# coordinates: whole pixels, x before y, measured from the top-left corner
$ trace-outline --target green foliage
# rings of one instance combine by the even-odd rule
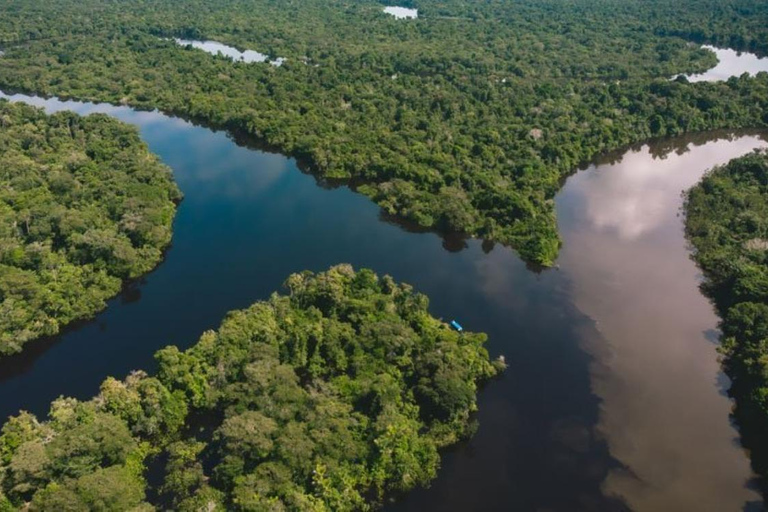
[[[13,506],[9,500],[5,497],[5,495],[0,492],[0,512],[11,512],[14,510]]]
[[[162,249],[170,243],[172,218],[180,195],[168,171],[147,149],[134,129],[103,115],[81,117],[67,112],[48,116],[41,110],[0,100],[0,267],[0,355],[18,352],[25,343],[38,337],[57,333],[62,326],[75,320],[89,317],[105,307],[105,300],[119,292],[122,280],[134,278],[152,269],[160,261]]]
[[[707,278],[702,288],[712,297],[722,316],[722,352],[724,356],[724,367],[732,382],[730,393],[736,400],[735,415],[740,424],[744,443],[751,450],[753,465],[758,473],[768,477],[768,443],[765,438],[768,431],[768,152],[759,151],[747,156],[733,160],[724,166],[713,170],[701,182],[689,192],[686,207],[686,232],[695,250],[694,256]]]
[[[145,495],[159,497],[154,505],[182,511],[215,510],[265,511],[337,511],[368,510],[381,504],[386,493],[398,493],[428,484],[438,471],[439,449],[469,434],[478,384],[500,370],[489,362],[483,334],[459,333],[427,313],[428,300],[407,285],[341,264],[320,275],[306,272],[287,278],[288,295],[276,295],[245,310],[230,312],[217,331],[204,332],[197,344],[183,352],[172,346],[158,352],[158,377],[135,371],[123,382],[108,378],[97,397],[86,403],[61,398],[53,403],[48,421],[42,423],[26,412],[8,420],[0,436],[0,490],[13,506],[41,510],[124,510],[147,506]],[[151,463],[163,475],[149,485],[143,479]]]
[[[121,417],[130,427],[132,432],[150,440],[160,441],[168,439],[183,425],[188,411],[188,407],[183,395],[178,392],[172,394],[161,382],[154,378],[149,378],[142,372],[135,372],[123,382],[109,377],[102,385],[100,396],[103,401],[103,408]]]
[[[138,508],[143,502],[144,495],[143,482],[133,477],[125,467],[112,466],[107,468],[100,468],[75,480],[69,480],[62,484],[54,483],[35,495],[30,507],[31,510],[81,511],[85,510],[94,511],[129,511]]]
[[[100,410],[95,402],[80,403],[74,400],[60,399],[52,404],[49,422],[39,423],[29,414],[23,414],[10,420],[4,427],[0,442],[4,448],[4,459],[0,469],[2,492],[16,507],[29,502],[31,510],[127,510],[141,504],[144,497],[144,483],[141,473],[133,470],[131,462],[134,457],[144,458],[144,449],[131,435],[126,424],[118,417]]]
[[[192,441],[181,441],[170,444],[166,449],[168,459],[166,466],[166,477],[160,490],[166,502],[172,505],[175,510],[186,511],[211,510],[223,510],[222,506],[223,496],[221,492],[214,489],[209,486],[199,457],[201,452],[207,446],[203,443]]]
[[[10,1],[0,8],[0,39],[6,52],[0,71],[0,87],[159,109],[249,134],[307,162],[319,177],[350,180],[388,212],[427,228],[462,231],[515,246],[526,260],[551,265],[560,246],[552,200],[565,176],[600,153],[655,137],[719,128],[762,127],[768,123],[768,76],[735,78],[724,83],[694,83],[668,79],[679,73],[701,71],[715,64],[715,56],[682,38],[768,53],[768,4],[763,0],[697,0],[670,2],[665,0],[501,1],[420,0],[417,20],[397,20],[382,12],[383,5],[376,1],[308,0],[290,3],[274,0],[172,0],[108,2],[97,0]],[[236,62],[175,44],[170,37],[208,39],[288,59],[282,66]]]

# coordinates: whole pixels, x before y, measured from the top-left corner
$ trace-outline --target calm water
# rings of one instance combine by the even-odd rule
[[[744,52],[739,52],[729,49],[718,48],[708,45],[702,46],[715,53],[719,61],[717,65],[704,73],[692,75],[687,75],[688,80],[692,82],[707,81],[723,81],[732,76],[740,76],[745,73],[752,75],[762,72],[768,72],[768,58],[760,58],[753,54]]]
[[[388,6],[383,9],[384,12],[389,14],[399,19],[416,19],[418,16],[418,10],[402,7],[392,6]]]
[[[173,41],[182,46],[189,46],[206,52],[213,55],[222,55],[229,58],[234,61],[241,61],[247,63],[261,63],[268,62],[273,65],[280,66],[284,62],[285,58],[272,58],[268,55],[252,50],[247,49],[242,52],[233,47],[214,41],[203,41],[174,38]]]
[[[138,126],[149,145],[172,168],[185,197],[176,217],[173,245],[163,265],[114,301],[97,319],[0,363],[0,414],[4,417],[23,408],[44,415],[49,401],[61,394],[85,398],[92,396],[106,375],[122,376],[136,368],[153,369],[152,352],[169,343],[189,347],[203,330],[216,327],[227,310],[244,307],[276,290],[289,273],[305,269],[322,270],[335,263],[348,262],[390,274],[430,295],[433,315],[458,319],[467,329],[488,331],[491,356],[504,354],[511,366],[504,376],[490,383],[480,395],[480,429],[474,439],[446,453],[439,477],[430,489],[414,491],[390,510],[538,510],[739,510],[760,497],[746,487],[751,475],[735,431],[728,423],[729,407],[712,340],[717,321],[709,304],[697,292],[698,273],[687,255],[678,212],[681,191],[695,182],[706,168],[767,143],[753,136],[693,142],[685,139],[635,150],[573,176],[557,199],[564,246],[559,269],[537,274],[528,270],[513,251],[472,240],[443,239],[432,233],[411,233],[382,219],[375,204],[345,188],[326,189],[298,170],[294,160],[240,146],[225,135],[153,112],[16,96],[51,110],[103,111]]]
[[[732,404],[723,394],[728,384],[720,373],[715,348],[717,319],[710,304],[696,288],[700,273],[689,257],[684,235],[680,193],[694,185],[707,167],[722,164],[757,147],[768,147],[764,138],[746,136],[732,139],[690,138],[677,141],[679,151],[656,158],[653,153],[665,149],[644,147],[624,155],[619,163],[598,165],[570,179],[557,204],[565,246],[559,262],[573,286],[572,299],[580,311],[594,320],[598,331],[582,337],[582,345],[594,358],[591,368],[592,390],[602,399],[600,418],[596,430],[607,442],[611,453],[627,467],[611,470],[603,486],[606,493],[622,495],[635,510],[737,510],[741,500],[759,501],[758,494],[742,488],[751,474],[744,454],[737,446],[737,437],[727,418]]]

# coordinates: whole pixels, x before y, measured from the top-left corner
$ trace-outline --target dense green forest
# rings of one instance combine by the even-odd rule
[[[169,170],[150,153],[135,129],[104,115],[81,117],[71,113],[59,113],[48,117],[41,109],[0,100],[0,356],[19,351],[25,343],[38,337],[57,333],[61,327],[77,319],[90,317],[105,307],[105,300],[119,293],[122,282],[148,272],[158,263],[171,238],[171,224],[180,195]]]
[[[722,319],[722,350],[725,371],[732,381],[730,393],[736,400],[735,418],[740,426],[744,445],[751,450],[753,467],[761,476],[768,476],[768,346],[768,152],[762,151],[732,161],[728,164],[713,170],[689,192],[686,207],[686,232],[695,250],[694,257],[706,276],[703,290],[713,298]]]
[[[108,378],[95,398],[86,402],[61,397],[52,404],[47,422],[24,412],[6,422],[0,436],[0,510],[23,508],[30,510],[152,510],[153,506],[181,511],[220,510],[263,511],[340,511],[374,509],[386,497],[430,482],[439,466],[439,449],[470,434],[478,383],[495,375],[505,365],[488,361],[484,334],[457,332],[427,313],[428,298],[389,277],[339,264],[323,274],[295,273],[286,282],[288,293],[228,314],[218,330],[205,332],[196,345],[183,352],[172,346],[156,353],[159,368],[155,377],[136,371],[123,381]]]
[[[257,137],[265,143],[301,158],[322,179],[346,179],[388,211],[424,226],[449,231],[462,231],[515,246],[527,260],[550,265],[560,248],[552,200],[566,175],[599,153],[651,138],[716,128],[762,127],[768,125],[768,76],[734,78],[724,83],[687,83],[686,79],[668,80],[679,73],[701,71],[715,64],[715,56],[690,41],[709,42],[768,54],[768,3],[764,0],[692,0],[685,2],[625,0],[538,0],[465,2],[457,0],[405,2],[419,9],[419,19],[399,20],[382,12],[383,4],[370,0],[190,0],[114,1],[90,0],[6,0],[0,3],[1,88],[156,108]],[[287,59],[282,66],[236,62],[175,44],[169,37],[209,39]]]

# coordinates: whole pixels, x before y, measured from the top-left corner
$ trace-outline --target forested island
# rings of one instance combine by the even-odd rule
[[[729,393],[736,401],[735,417],[740,427],[743,444],[750,450],[755,471],[764,477],[768,476],[768,336],[768,153],[764,150],[731,161],[727,165],[714,169],[688,193],[686,205],[686,233],[694,248],[694,259],[704,272],[706,279],[701,289],[713,299],[722,319],[721,351],[725,371],[732,381]]]
[[[53,335],[72,321],[91,317],[106,306],[105,301],[118,293],[123,282],[140,276],[156,266],[171,239],[171,225],[180,194],[168,169],[148,150],[135,129],[104,115],[81,116],[64,112],[48,116],[40,109],[0,100],[0,356],[20,351],[25,343],[42,336]]]
[[[171,345],[155,355],[159,366],[156,376],[136,371],[123,381],[107,378],[97,397],[85,402],[63,397],[53,402],[46,422],[24,412],[5,423],[0,436],[0,510],[151,510],[156,507],[181,511],[217,510],[268,511],[339,511],[376,509],[386,497],[426,484],[435,476],[440,460],[438,450],[471,434],[478,384],[502,371],[504,362],[491,363],[484,346],[486,335],[456,331],[427,313],[428,298],[386,276],[340,264],[319,275],[308,272],[291,275],[286,282],[287,293],[228,314],[218,330],[205,332],[194,346],[184,352]]]
[[[396,19],[377,0],[122,0],[9,0],[0,7],[0,90],[156,109],[229,133],[236,141],[293,156],[323,183],[344,183],[376,202],[385,214],[422,229],[468,234],[514,247],[527,262],[552,266],[560,246],[553,200],[568,175],[596,156],[646,140],[708,130],[768,127],[768,73],[692,84],[682,75],[711,69],[717,58],[699,44],[715,44],[768,56],[768,3],[762,0],[630,0],[408,1],[401,5],[418,9],[418,18]],[[473,434],[477,386],[503,370],[503,361],[490,362],[482,334],[455,331],[428,313],[426,297],[386,276],[341,265],[321,274],[297,273],[286,281],[287,292],[228,315],[217,330],[205,332],[191,349],[169,347],[156,352],[157,370],[104,381],[97,396],[87,401],[59,397],[45,419],[22,411],[0,430],[0,510],[371,510],[435,477],[440,461],[439,450]],[[54,114],[0,100],[0,356],[16,352],[26,343],[98,312],[123,284],[153,269],[169,244],[175,208],[181,197],[168,169],[149,152],[135,129],[102,115]],[[768,177],[766,152],[746,156],[712,172],[687,195],[686,231],[722,320],[722,353],[736,403],[735,415],[757,472],[768,477]],[[532,397],[530,423],[550,437],[541,445],[556,446],[564,414],[588,428],[595,417],[573,418],[596,404],[546,392]],[[214,41],[271,58],[247,63],[176,42]],[[518,490],[529,482],[505,460],[503,485]],[[599,481],[602,460],[591,459],[570,474],[593,472]],[[589,433],[573,443],[575,450],[598,451]],[[555,448],[510,455],[528,463],[534,454],[557,457]],[[536,371],[561,355],[529,359]],[[553,407],[550,397],[560,396],[579,409]],[[579,506],[589,500],[589,488],[578,484]],[[542,464],[531,480],[551,483]],[[500,274],[488,271],[481,281],[495,281]]]
[[[669,80],[680,73],[701,71],[715,65],[715,55],[693,43],[726,44],[734,48],[768,54],[767,5],[763,2],[698,0],[682,4],[663,1],[617,0],[574,2],[528,0],[509,2],[418,1],[418,19],[397,19],[383,12],[383,4],[370,0],[355,2],[309,0],[301,2],[214,0],[103,3],[97,0],[36,2],[17,0],[4,5],[0,19],[0,88],[154,108],[253,136],[272,147],[299,157],[320,179],[345,179],[387,211],[426,228],[464,232],[514,246],[527,261],[551,265],[560,247],[552,199],[567,175],[597,154],[651,138],[719,128],[765,127],[768,123],[768,75],[735,77],[723,83],[687,83],[685,78]],[[233,61],[176,44],[172,38],[206,39],[285,58],[281,66]]]

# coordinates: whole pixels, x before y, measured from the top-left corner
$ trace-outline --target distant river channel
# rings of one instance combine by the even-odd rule
[[[591,511],[762,510],[761,496],[752,489],[748,458],[729,419],[728,381],[720,371],[716,354],[717,320],[711,305],[699,292],[700,275],[690,256],[682,231],[681,193],[696,183],[707,169],[768,144],[760,134],[709,133],[643,145],[606,157],[569,178],[556,199],[563,248],[556,268],[537,273],[527,268],[513,250],[477,240],[413,232],[383,217],[375,204],[345,187],[331,187],[300,171],[293,159],[259,150],[254,143],[155,112],[141,112],[122,107],[0,94],[4,97],[45,107],[47,111],[105,112],[138,127],[145,142],[171,169],[185,197],[175,219],[173,244],[159,268],[124,291],[96,319],[29,346],[23,354],[0,361],[0,416],[4,418],[23,409],[45,416],[49,402],[61,395],[86,399],[94,395],[105,376],[125,377],[132,369],[154,369],[153,353],[169,343],[188,348],[204,330],[216,328],[227,311],[245,307],[279,289],[288,274],[306,269],[320,271],[342,261],[390,275],[429,295],[433,315],[458,321],[468,329],[488,332],[491,356],[505,355],[510,367],[504,376],[489,383],[480,393],[479,431],[472,439],[445,452],[438,478],[429,489],[416,490],[388,506],[390,511]]]

